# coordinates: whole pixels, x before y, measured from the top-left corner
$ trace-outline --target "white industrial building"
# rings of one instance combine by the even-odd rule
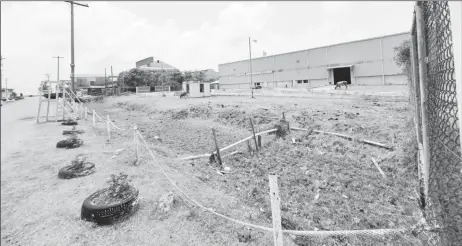
[[[395,64],[394,59],[395,53],[394,48],[410,38],[410,33],[406,32],[344,43],[264,57],[252,59],[252,80],[255,86],[259,85],[264,88],[285,87],[317,87],[327,85],[346,80],[353,85],[389,85],[406,84],[407,80],[400,67]],[[222,64],[219,65],[220,89],[246,89],[250,87],[250,64],[248,59],[240,61]]]

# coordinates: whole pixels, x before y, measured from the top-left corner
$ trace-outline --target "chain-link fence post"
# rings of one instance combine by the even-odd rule
[[[453,50],[455,73],[456,87],[458,103],[458,111],[459,123],[459,127],[460,135],[462,135],[462,118],[462,2],[458,1],[452,1],[448,2],[449,8],[451,15],[451,26],[452,38]],[[459,138],[461,149],[462,147],[462,138]]]
[[[428,125],[427,102],[427,92],[426,88],[427,84],[426,77],[427,79],[426,61],[427,53],[426,55],[425,33],[425,29],[423,16],[423,12],[420,6],[417,3],[415,6],[416,20],[417,46],[419,70],[420,100],[421,111],[422,127],[423,156],[422,157],[423,164],[422,167],[422,171],[424,182],[424,189],[425,197],[428,197],[428,189],[430,157],[430,149],[429,142]]]
[[[411,45],[410,50],[412,81],[412,83],[410,95],[412,95],[412,103],[414,110],[414,121],[416,133],[416,137],[418,146],[418,157],[417,161],[418,165],[418,171],[419,185],[422,179],[422,174],[421,157],[423,157],[423,145],[421,123],[421,112],[419,104],[420,104],[420,95],[419,76],[417,48],[416,35],[413,29],[411,35]],[[415,15],[413,18],[413,28],[415,25]]]

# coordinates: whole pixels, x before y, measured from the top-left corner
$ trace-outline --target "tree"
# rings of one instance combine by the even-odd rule
[[[194,75],[196,76],[194,76],[194,80],[201,82],[204,82],[206,80],[206,76],[205,71],[198,71],[200,72],[196,72]]]
[[[187,71],[185,72],[184,73],[184,79],[185,81],[189,81],[193,80],[193,76],[192,72],[188,71]]]
[[[406,40],[398,46],[394,48],[395,53],[394,60],[397,65],[402,69],[403,73],[407,76],[409,81],[413,80],[412,79],[411,55],[410,53],[411,45],[410,40]]]
[[[182,84],[184,82],[185,78],[185,76],[180,72],[174,72],[171,79],[173,83],[174,82],[178,84]]]

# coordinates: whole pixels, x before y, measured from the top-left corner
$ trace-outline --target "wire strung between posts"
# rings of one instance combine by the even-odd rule
[[[118,127],[110,120],[109,119],[110,124],[115,128],[119,130],[125,131],[127,129],[123,129]]]
[[[283,234],[284,233],[301,236],[326,237],[330,236],[343,235],[351,236],[356,235],[368,235],[375,236],[389,234],[398,234],[407,231],[407,229],[376,229],[374,230],[351,230],[329,231],[304,231],[286,230],[282,230]],[[168,175],[159,163],[149,147],[147,143],[141,134],[137,129],[136,131],[145,145],[146,148],[157,166],[158,166],[162,173],[177,190],[186,198],[190,201],[195,204],[199,207],[217,216],[244,226],[252,227],[258,229],[270,232],[273,232],[273,228],[266,227],[253,224],[237,220],[216,212],[212,209],[206,207],[195,200],[186,194],[182,189],[178,187],[175,183]],[[143,168],[145,171],[151,171],[149,170]]]
[[[104,120],[98,115],[96,111],[95,112],[95,116],[99,118],[101,122],[102,121]]]

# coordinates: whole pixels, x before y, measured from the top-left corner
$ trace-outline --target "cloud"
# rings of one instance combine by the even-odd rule
[[[203,69],[212,68],[217,70],[219,64],[248,58],[248,36],[259,41],[252,44],[252,56],[261,56],[264,49],[269,55],[398,32],[407,31],[410,27],[413,2],[222,2],[181,3],[153,2],[89,2],[90,8],[75,6],[75,61],[77,74],[90,73],[104,74],[104,69],[113,66],[115,73],[134,67],[136,61],[152,56],[184,70]],[[2,55],[8,58],[4,62],[4,77],[8,77],[9,84],[20,90],[36,90],[45,73],[52,73],[52,79],[56,79],[56,60],[50,57],[58,55],[62,56],[60,73],[61,79],[70,77],[70,7],[68,3],[58,2],[1,2],[1,35]]]

